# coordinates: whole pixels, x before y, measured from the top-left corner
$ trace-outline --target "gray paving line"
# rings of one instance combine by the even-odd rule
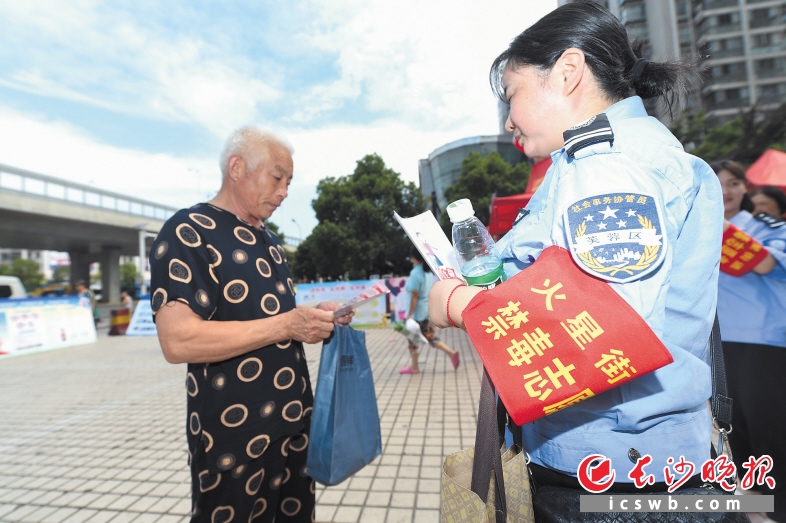
[[[175,386],[183,387],[183,378],[177,378],[162,382],[154,386],[119,399],[90,409],[86,411],[52,423],[43,428],[21,434],[13,438],[4,441],[0,440],[0,453],[4,453],[14,449],[28,444],[33,440],[50,435],[67,427],[105,414],[113,410],[126,406],[150,395]]]

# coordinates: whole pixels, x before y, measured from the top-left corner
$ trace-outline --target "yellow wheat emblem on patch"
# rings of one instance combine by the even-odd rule
[[[587,267],[599,273],[609,273],[610,276],[614,276],[619,272],[623,272],[629,275],[642,271],[649,267],[656,259],[661,245],[649,245],[644,247],[644,251],[640,259],[634,264],[621,267],[607,267],[599,262],[590,251],[583,253],[578,253],[579,258],[584,262]],[[641,215],[637,215],[639,222],[644,229],[654,229],[654,227],[649,219]],[[586,234],[586,219],[576,228],[576,239]]]

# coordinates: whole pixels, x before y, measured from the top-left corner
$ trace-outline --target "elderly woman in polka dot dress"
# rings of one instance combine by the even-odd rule
[[[263,225],[285,198],[293,174],[292,147],[282,138],[251,125],[233,132],[219,158],[223,176],[221,189],[214,199],[177,212],[163,227],[151,249],[151,303],[164,356],[170,363],[188,363],[186,386],[188,407],[187,436],[192,482],[192,522],[259,521],[314,522],[314,482],[305,469],[313,396],[302,344],[320,342],[332,333],[337,303],[323,303],[316,307],[295,307],[295,287],[279,239]],[[351,314],[336,321],[348,324]]]

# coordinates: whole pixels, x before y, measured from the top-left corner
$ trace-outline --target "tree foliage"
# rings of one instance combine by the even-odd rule
[[[445,197],[449,203],[459,199],[468,198],[472,203],[477,218],[484,224],[489,224],[492,195],[501,196],[508,196],[523,193],[526,188],[532,167],[526,163],[520,163],[513,167],[495,151],[484,157],[474,152],[467,155],[462,163],[462,170],[458,180],[445,191]],[[450,238],[451,225],[446,210],[442,210],[440,218],[441,225]]]
[[[731,159],[749,165],[757,159],[769,148],[782,150],[786,149],[786,103],[773,111],[763,112],[755,105],[748,110],[740,113],[736,118],[722,124],[708,127],[706,115],[702,112],[684,111],[672,125],[670,129],[691,153],[709,162],[725,159]],[[695,148],[687,147],[691,143]]]
[[[32,260],[18,258],[13,260],[10,266],[4,265],[0,265],[0,275],[9,275],[18,277],[27,291],[31,291],[41,286],[44,282],[44,277],[40,270],[40,265],[36,262]]]
[[[70,279],[70,265],[63,265],[55,268],[52,275],[51,282],[53,283],[68,282]]]
[[[408,259],[410,243],[393,217],[394,211],[406,217],[421,213],[426,209],[425,199],[415,184],[403,182],[398,173],[387,167],[380,155],[370,154],[359,160],[352,174],[336,178],[330,176],[320,181],[317,188],[317,196],[312,205],[319,223],[308,237],[298,247],[293,269],[297,277],[337,279],[346,275],[350,279],[367,278],[370,274],[405,273],[411,268]]]
[[[136,284],[136,279],[139,274],[137,265],[131,262],[127,262],[120,265],[120,286],[121,290],[125,290],[134,289]]]

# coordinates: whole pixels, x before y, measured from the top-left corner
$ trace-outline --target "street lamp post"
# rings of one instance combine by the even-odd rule
[[[291,220],[297,227],[299,232],[299,236],[298,240],[303,240],[302,233],[302,231],[299,224],[298,223],[293,217]]]

